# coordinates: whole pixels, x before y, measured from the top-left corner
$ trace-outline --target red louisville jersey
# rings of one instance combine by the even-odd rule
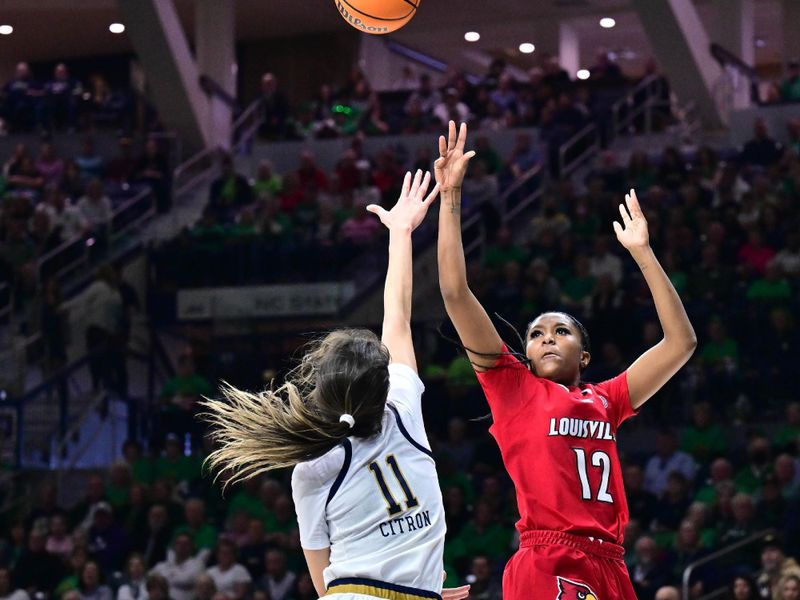
[[[506,468],[515,485],[520,519],[517,524],[518,530],[551,530],[592,537],[621,544],[629,516],[616,444],[617,427],[634,413],[629,398],[626,372],[602,383],[568,387],[536,376],[514,356],[503,355],[494,368],[477,375],[490,406],[493,420],[490,432],[498,443]]]

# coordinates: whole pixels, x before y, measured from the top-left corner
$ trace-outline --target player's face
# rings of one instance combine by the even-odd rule
[[[578,383],[581,369],[588,364],[589,354],[582,350],[581,334],[567,316],[561,313],[547,313],[537,318],[529,329],[526,351],[526,355],[531,361],[533,371],[537,376],[566,385],[574,385]]]

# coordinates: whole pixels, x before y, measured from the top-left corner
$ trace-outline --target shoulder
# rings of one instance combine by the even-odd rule
[[[292,475],[292,485],[293,489],[300,491],[312,489],[329,482],[335,479],[341,469],[343,461],[345,457],[345,451],[342,445],[338,445],[322,456],[312,460],[299,463],[295,466]]]
[[[390,386],[394,388],[401,387],[417,393],[421,395],[424,391],[425,387],[417,372],[409,366],[401,363],[391,363],[388,367],[390,382]]]

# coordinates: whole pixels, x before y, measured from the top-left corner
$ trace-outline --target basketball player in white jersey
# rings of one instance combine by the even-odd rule
[[[218,448],[208,459],[229,484],[276,468],[294,466],[292,485],[303,549],[317,593],[336,600],[379,598],[390,600],[440,599],[455,600],[468,597],[468,586],[442,591],[445,518],[438,478],[423,423],[421,407],[422,383],[418,377],[410,327],[412,288],[412,231],[420,224],[437,193],[437,187],[425,198],[431,177],[418,171],[414,179],[407,173],[398,202],[389,212],[374,204],[368,207],[389,230],[389,261],[384,292],[384,316],[381,340],[367,330],[341,330],[330,333],[311,347],[280,388],[253,395],[228,386],[223,389],[227,401],[205,401]]]

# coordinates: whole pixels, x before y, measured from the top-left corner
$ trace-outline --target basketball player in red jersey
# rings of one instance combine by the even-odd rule
[[[616,443],[617,427],[630,417],[688,361],[696,346],[696,337],[677,293],[650,248],[647,224],[633,190],[620,207],[621,220],[612,225],[619,241],[637,262],[652,294],[665,337],[618,376],[599,384],[582,383],[580,374],[590,362],[588,334],[576,318],[564,313],[550,312],[537,316],[527,328],[525,356],[511,354],[467,283],[460,222],[460,187],[472,152],[465,153],[466,127],[463,123],[458,137],[454,122],[450,122],[448,139],[439,138],[440,156],[434,166],[442,201],[439,219],[438,258],[440,286],[447,312],[474,366],[490,406],[493,422],[490,431],[499,445],[506,467],[515,485],[519,512],[520,549],[507,564],[503,581],[503,600],[636,600],[623,559],[622,539],[628,513]]]

